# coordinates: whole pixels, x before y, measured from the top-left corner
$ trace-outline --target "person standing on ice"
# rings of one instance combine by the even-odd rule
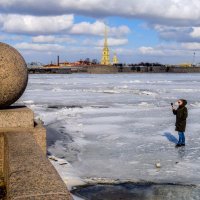
[[[176,124],[175,122],[176,129],[174,130],[178,131],[179,139],[178,144],[177,142],[176,147],[186,146],[185,145],[185,134],[186,124],[186,120],[188,116],[188,113],[186,105],[187,105],[187,101],[183,99],[179,99],[178,102],[179,107],[176,110],[173,105],[172,103],[172,110],[174,115],[176,115]]]

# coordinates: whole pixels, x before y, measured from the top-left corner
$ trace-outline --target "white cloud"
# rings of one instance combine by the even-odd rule
[[[78,24],[74,24],[70,32],[73,34],[97,35],[104,35],[105,31],[105,23],[104,23],[100,21],[97,21],[93,23],[86,22],[82,22]],[[118,27],[108,27],[108,34],[114,36],[112,35],[117,36],[126,35],[126,34],[130,33],[130,29],[126,26],[120,26]]]
[[[46,17],[41,17],[26,15],[15,15],[11,14],[13,15],[2,15],[1,17],[3,20],[1,29],[5,32],[14,33],[33,34],[45,34],[61,32],[68,30],[72,25],[73,23],[73,15],[51,16],[53,17],[44,16]]]
[[[184,42],[199,42],[200,40],[200,29],[196,28],[193,28],[189,26],[184,27],[174,26],[169,26],[157,24],[152,27],[158,32],[161,39],[169,41]],[[199,34],[199,38],[198,36]]]
[[[61,36],[45,35],[42,35],[38,36],[32,37],[32,42],[37,43],[67,43],[69,44],[76,43],[76,40],[71,37],[67,36]]]
[[[98,20],[94,23],[86,22],[81,22],[77,24],[73,24],[73,14],[91,16],[98,18],[104,18],[108,16],[115,16],[126,17],[130,19],[144,19],[149,24],[154,25],[155,30],[159,33],[160,37],[165,40],[171,40],[181,42],[195,42],[195,40],[200,38],[199,27],[198,29],[200,14],[200,5],[199,0],[169,0],[165,1],[161,0],[144,0],[136,1],[125,0],[121,1],[117,0],[61,0],[57,1],[53,0],[44,0],[40,1],[28,0],[27,1],[21,0],[0,0],[0,13],[8,13],[1,16],[0,14],[0,26],[5,32],[16,33],[33,34],[37,35],[42,34],[56,34],[61,33],[65,34],[72,33],[70,34],[91,35],[103,35],[104,31],[104,23]],[[130,29],[126,26],[121,26],[117,27],[109,27],[109,34],[112,36],[121,36],[130,33]],[[65,21],[64,17],[68,18]],[[197,27],[192,29],[192,27]]]
[[[16,48],[20,50],[27,50],[36,51],[47,52],[45,51],[50,52],[54,52],[61,51],[65,50],[66,47],[61,45],[55,44],[38,44],[30,43],[22,42],[24,43],[19,43],[13,46]]]
[[[168,19],[171,20],[171,23],[178,24],[191,24],[191,22],[198,25],[200,16],[200,7],[199,0],[169,0],[165,1],[161,0],[138,0],[140,1],[132,0],[125,0],[121,1],[117,0],[67,0],[61,0],[57,1],[53,0],[44,0],[40,1],[30,0],[25,1],[23,0],[0,0],[0,8],[1,12],[10,13],[22,13],[36,15],[56,15],[61,14],[72,13],[80,15],[85,15],[97,17],[116,16],[116,15],[124,17],[142,18],[147,20],[156,22],[169,23]]]
[[[193,27],[193,31],[190,33],[191,37],[196,38],[200,38],[200,27]]]
[[[34,42],[36,41],[43,42],[44,39],[46,43],[47,42],[56,42],[54,41],[63,42],[69,42],[70,40],[69,38],[63,37],[59,39],[51,35],[49,36],[44,36],[44,35],[55,34],[64,34],[70,33],[68,34],[85,35],[94,35],[103,36],[105,31],[105,23],[101,22],[102,21],[97,21],[93,23],[86,22],[82,22],[74,25],[74,19],[73,15],[49,16],[42,17],[26,15],[17,15],[9,14],[7,15],[0,15],[0,27],[2,31],[9,33],[25,34],[36,35],[43,35],[33,38]],[[130,29],[127,26],[123,25],[116,27],[108,27],[108,34],[112,36],[116,36],[118,37],[130,33]]]
[[[98,35],[104,33],[105,26],[104,23],[100,22],[96,21],[98,22],[96,22],[92,24],[88,22],[82,22],[78,24],[75,24],[72,28],[70,32],[73,34],[85,34]]]
[[[118,55],[120,59],[120,56],[124,56],[131,57],[135,54],[135,50],[134,49],[122,48],[114,48],[116,49],[112,49],[111,51],[117,53],[117,57]],[[119,61],[122,62],[122,61],[123,60]]]
[[[193,42],[195,43],[182,43],[181,46],[186,49],[191,50],[195,50],[193,51],[197,50],[200,50],[200,43],[197,43]]]
[[[193,48],[195,47],[200,49],[200,43],[199,45],[194,43],[184,43],[180,44],[174,45],[166,44],[158,45],[154,47],[144,47],[146,46],[141,47],[137,50],[140,55],[144,55],[150,57],[154,57],[158,60],[160,60],[162,58],[172,58],[172,60],[169,59],[168,63],[173,63],[174,59],[181,60],[187,59],[192,57],[193,53]],[[180,60],[179,62],[181,62]]]
[[[163,55],[164,54],[162,50],[161,49],[157,49],[152,47],[141,47],[140,46],[139,51],[142,55]]]
[[[118,36],[129,34],[131,31],[132,30],[128,29],[130,28],[124,25],[117,27],[109,27],[108,29],[108,33],[109,35]]]

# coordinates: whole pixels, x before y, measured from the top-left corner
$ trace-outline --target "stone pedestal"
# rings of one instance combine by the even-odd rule
[[[33,111],[25,107],[11,107],[10,109],[0,110],[0,173],[4,180],[6,187],[7,194],[6,195],[6,199],[13,200],[17,199],[24,200],[29,200],[33,199],[38,200],[52,200],[56,199],[65,200],[73,200],[65,184],[57,172],[46,157],[46,131],[41,122],[34,121],[34,116]]]

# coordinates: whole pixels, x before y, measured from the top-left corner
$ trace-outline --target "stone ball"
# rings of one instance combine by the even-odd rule
[[[4,108],[9,106],[18,100],[24,92],[27,85],[28,79],[28,72],[26,64],[24,59],[18,51],[12,47],[6,44],[2,43],[0,43],[0,108]]]

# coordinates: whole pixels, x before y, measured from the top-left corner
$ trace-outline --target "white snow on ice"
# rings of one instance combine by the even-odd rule
[[[36,118],[41,118],[44,122],[48,132],[48,151],[54,159],[51,161],[58,171],[69,188],[86,182],[136,181],[142,180],[169,183],[199,184],[200,176],[200,123],[199,125],[200,117],[200,76],[197,74],[132,74],[104,75],[75,74],[71,75],[30,75],[29,84],[24,96],[18,102],[18,104],[24,103],[36,112]],[[179,98],[184,98],[188,100],[189,117],[186,133],[186,148],[174,149],[177,138],[177,134],[174,130],[175,117],[172,115],[170,103],[175,101]],[[157,169],[155,166],[156,161],[161,163],[161,168]]]

